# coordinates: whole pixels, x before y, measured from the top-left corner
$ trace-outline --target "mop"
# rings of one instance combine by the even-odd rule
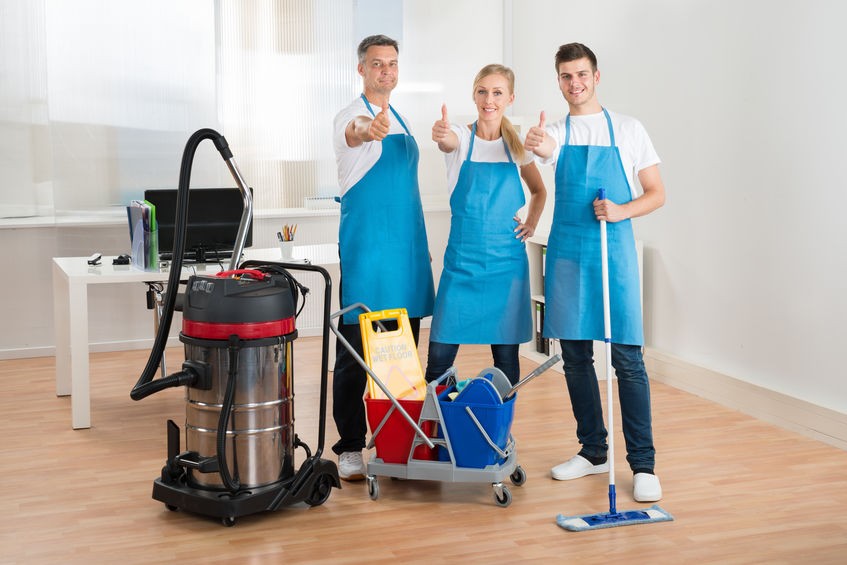
[[[566,516],[559,514],[556,520],[558,525],[567,530],[574,531],[590,530],[654,522],[672,521],[673,517],[657,505],[643,510],[617,511],[616,506],[615,477],[613,396],[611,352],[611,334],[607,240],[606,221],[600,220],[604,321],[604,335],[606,366],[608,438],[609,486],[609,512],[576,516]],[[599,200],[605,199],[605,190],[601,188],[598,195]]]

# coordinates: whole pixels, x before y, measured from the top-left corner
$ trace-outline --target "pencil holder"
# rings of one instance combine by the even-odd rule
[[[281,260],[291,260],[293,257],[293,249],[294,241],[280,241],[279,243],[281,254]]]

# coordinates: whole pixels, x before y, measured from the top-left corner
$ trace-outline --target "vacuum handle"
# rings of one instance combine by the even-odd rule
[[[194,157],[199,144],[206,139],[212,140],[217,150],[225,161],[241,192],[244,203],[244,207],[229,269],[236,268],[246,240],[247,231],[252,220],[252,197],[248,187],[236,165],[225,137],[213,129],[203,128],[192,134],[186,144],[181,162],[174,227],[173,259],[167,284],[168,290],[153,347],[144,370],[130,393],[132,400],[139,400],[164,388],[187,384],[179,380],[153,381],[166,345],[176,303],[180,281],[188,218],[189,188]]]

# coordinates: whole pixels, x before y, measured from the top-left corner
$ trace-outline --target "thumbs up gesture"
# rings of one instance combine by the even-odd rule
[[[539,124],[530,128],[527,134],[524,145],[527,150],[535,152],[544,142],[547,135],[545,128],[546,117],[544,111],[541,111],[540,115]]]
[[[382,141],[388,134],[390,129],[389,110],[388,104],[386,101],[382,107],[381,111],[374,118],[371,122],[368,128],[368,136],[375,141]]]
[[[458,145],[458,138],[455,132],[451,130],[450,124],[447,112],[446,104],[442,104],[441,113],[441,119],[435,122],[432,129],[432,139],[437,143],[439,148],[442,152],[449,153],[453,151]]]
[[[446,104],[443,104],[441,110],[442,117],[434,123],[432,130],[432,138],[436,143],[440,143],[446,140],[447,137],[450,132],[450,122],[447,113]]]

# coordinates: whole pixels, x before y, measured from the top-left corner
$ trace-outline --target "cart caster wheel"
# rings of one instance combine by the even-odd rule
[[[225,517],[221,519],[221,521],[222,525],[226,527],[231,527],[235,525],[236,519],[233,517]]]
[[[308,505],[313,507],[323,504],[329,498],[333,486],[331,478],[328,474],[322,474],[317,479],[310,495],[304,500]]]
[[[519,486],[523,485],[526,481],[527,477],[526,473],[521,466],[517,466],[514,471],[510,476],[510,480],[515,486]]]
[[[507,507],[511,504],[512,500],[512,496],[510,490],[506,487],[502,487],[501,492],[499,494],[495,488],[494,496],[496,504],[502,507]]]
[[[379,496],[379,485],[378,481],[376,477],[368,476],[367,481],[368,494],[372,500],[377,500]]]

